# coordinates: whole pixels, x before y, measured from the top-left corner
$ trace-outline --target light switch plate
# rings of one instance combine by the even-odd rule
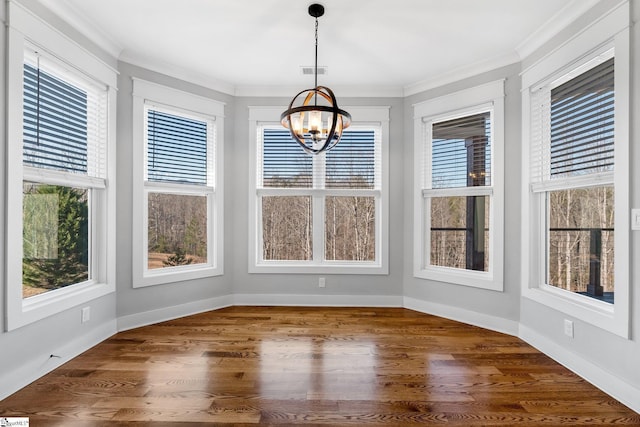
[[[634,230],[640,230],[640,209],[632,209],[631,214],[631,229]]]

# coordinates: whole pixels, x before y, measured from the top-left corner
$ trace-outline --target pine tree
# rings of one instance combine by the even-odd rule
[[[25,254],[23,258],[23,284],[51,290],[88,280],[88,207],[86,191],[74,188],[50,185],[36,185],[27,190],[25,197],[32,196],[48,199],[49,203],[36,203],[35,208],[30,212],[24,211],[23,231]],[[41,219],[48,216],[52,217],[54,228],[57,227],[57,234],[45,229],[52,226]],[[32,235],[51,235],[43,242],[33,242]],[[55,212],[42,212],[42,209],[56,209],[57,206],[57,218]]]
[[[184,250],[180,247],[178,247],[173,255],[169,256],[167,260],[163,261],[163,265],[167,267],[172,266],[187,265],[193,263],[193,258],[186,256]]]

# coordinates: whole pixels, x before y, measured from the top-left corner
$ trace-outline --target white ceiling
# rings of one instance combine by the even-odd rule
[[[377,94],[404,95],[446,82],[454,76],[472,75],[502,65],[517,62],[594,4],[596,0],[320,0],[327,10],[319,20],[319,65],[328,66],[328,75],[319,77],[319,83],[334,88],[348,88]],[[290,94],[290,88],[302,89],[313,86],[313,76],[301,74],[300,66],[314,65],[314,19],[308,15],[307,8],[313,1],[283,0],[39,0],[44,5],[112,54],[124,61],[183,78],[232,94],[256,94],[281,91]]]

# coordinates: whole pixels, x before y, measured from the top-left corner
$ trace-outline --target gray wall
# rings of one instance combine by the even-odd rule
[[[226,157],[233,162],[235,172],[233,180],[228,182],[230,193],[228,201],[233,204],[232,261],[234,280],[233,286],[235,294],[282,294],[305,295],[313,294],[330,295],[369,295],[398,296],[402,295],[402,235],[403,138],[403,104],[400,98],[342,98],[338,100],[339,106],[390,106],[390,120],[389,125],[390,211],[389,238],[390,252],[389,275],[324,275],[302,274],[248,274],[248,229],[249,151],[249,144],[255,143],[255,137],[249,135],[249,106],[287,106],[290,100],[286,98],[248,97],[237,97],[234,114],[236,121],[234,147],[230,157],[228,151]],[[326,288],[318,289],[318,276],[326,277]]]

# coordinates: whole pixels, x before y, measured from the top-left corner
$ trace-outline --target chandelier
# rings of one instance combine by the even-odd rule
[[[286,111],[281,114],[281,124],[289,130],[293,139],[309,154],[317,154],[331,149],[339,143],[343,132],[351,123],[351,114],[339,108],[334,93],[330,88],[318,85],[318,18],[324,15],[324,7],[319,4],[311,4],[308,9],[309,15],[315,18],[315,87],[311,89],[306,89],[295,95]]]

